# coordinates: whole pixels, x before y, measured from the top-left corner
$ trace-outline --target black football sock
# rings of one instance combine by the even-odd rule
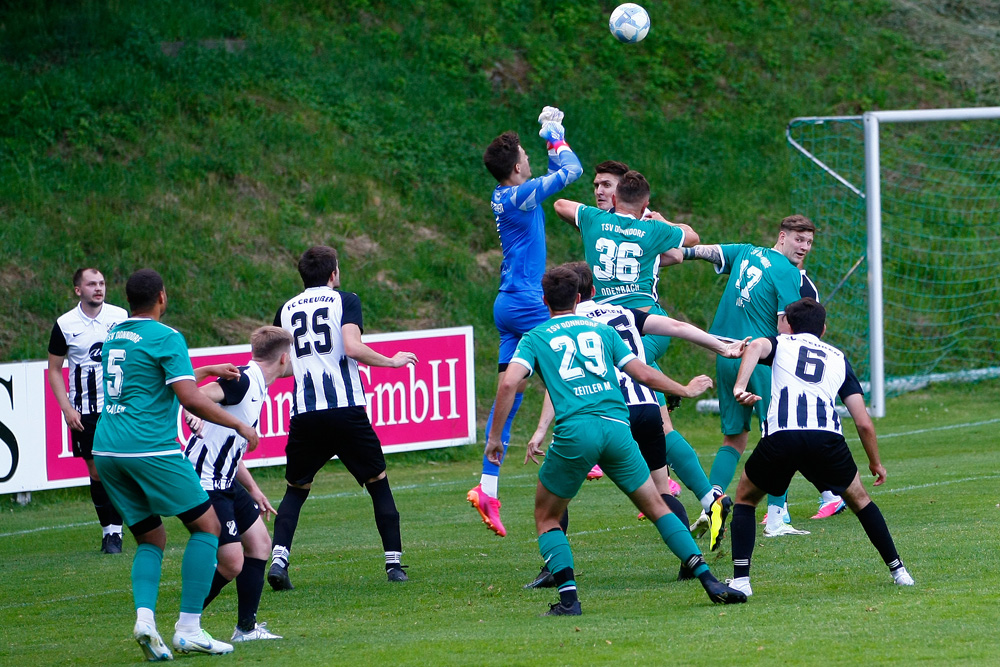
[[[90,494],[101,526],[105,527],[113,525],[122,526],[122,519],[114,507],[109,498],[102,482],[91,478],[90,481]]]
[[[874,502],[870,502],[866,507],[859,511],[856,515],[871,542],[875,546],[886,565],[892,570],[898,569],[902,564],[890,533],[881,511]]]
[[[573,605],[578,599],[578,594],[575,582],[575,575],[572,567],[568,567],[555,572],[553,576],[556,585],[559,589],[560,600],[561,604],[568,607]]]
[[[734,578],[749,577],[750,563],[755,543],[755,507],[749,505],[736,503],[733,508],[733,515],[730,530],[732,545],[732,556],[734,567]]]
[[[660,494],[665,503],[671,511],[685,526],[689,526],[689,519],[684,506],[677,498],[669,494]]]
[[[238,597],[238,620],[237,627],[244,632],[252,631],[256,624],[256,616],[260,601],[264,582],[266,560],[246,557],[242,570],[236,578],[236,585]]]
[[[564,512],[560,519],[559,524],[562,529],[564,533],[568,532],[569,518],[568,507]]]
[[[275,520],[274,533],[272,544],[272,554],[275,547],[281,547],[286,553],[291,550],[292,541],[297,525],[301,509],[309,494],[309,489],[303,489],[287,485],[285,494],[278,508],[278,512]],[[283,565],[287,566],[287,556],[286,554]]]
[[[204,601],[203,608],[206,608],[218,595],[221,591],[230,581],[221,575],[217,568],[216,569],[209,592]]]
[[[384,550],[387,555],[387,569],[392,564],[388,562],[389,554],[401,553],[400,519],[387,477],[364,485],[372,499],[374,513],[376,525],[381,538]]]

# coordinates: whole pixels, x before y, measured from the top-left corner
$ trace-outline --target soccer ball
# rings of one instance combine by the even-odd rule
[[[609,22],[609,29],[613,36],[621,42],[628,43],[636,43],[645,38],[650,28],[650,17],[644,8],[634,3],[625,3],[620,5],[612,12]]]

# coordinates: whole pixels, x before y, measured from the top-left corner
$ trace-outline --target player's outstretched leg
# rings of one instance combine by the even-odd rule
[[[542,615],[547,616],[581,615],[582,611],[578,597],[573,566],[573,556],[564,531],[560,528],[554,528],[539,536],[538,541],[540,553],[551,571],[554,583],[559,588],[560,602],[550,605],[550,609]]]
[[[654,522],[664,542],[669,548],[701,582],[711,601],[715,603],[733,604],[745,602],[747,598],[743,593],[720,582],[712,574],[686,526],[673,513],[667,513],[660,517]]]
[[[501,504],[498,498],[498,482],[500,466],[491,462],[484,454],[483,458],[481,480],[479,484],[467,493],[467,499],[479,513],[485,525],[500,537],[506,536],[506,530],[500,518],[500,510]],[[501,432],[501,440],[503,444],[505,457],[508,446],[513,420],[523,400],[523,393],[515,393],[514,401]],[[489,434],[493,424],[494,403],[487,420],[485,433]]]
[[[383,477],[374,481],[366,482],[365,487],[372,499],[376,525],[383,545],[385,557],[385,569],[389,582],[407,582],[408,577],[404,570],[405,566],[401,564],[401,553],[402,553],[399,516],[387,477]]]
[[[543,563],[539,572],[533,580],[522,587],[526,589],[545,588],[551,588],[556,587],[555,580],[549,568],[547,563]],[[560,517],[559,524],[564,534],[568,533],[569,515],[568,517],[568,507]]]
[[[155,622],[155,612],[161,575],[163,550],[152,544],[139,542],[133,561],[131,576],[133,593],[137,618],[134,628],[133,635],[148,661],[164,661],[173,659],[172,654],[158,633]]]
[[[277,591],[293,589],[288,572],[291,546],[301,509],[310,493],[309,489],[296,487],[289,485],[279,506],[275,522],[271,556],[272,564],[268,572],[267,579],[273,590]]]
[[[875,547],[890,570],[895,584],[906,586],[913,586],[915,582],[904,566],[896,550],[893,539],[890,533],[881,511],[874,502],[869,501],[863,508],[855,512],[858,519],[870,540]]]
[[[230,644],[216,640],[200,626],[201,615],[205,600],[210,590],[217,563],[218,537],[211,533],[199,531],[191,534],[184,552],[181,571],[182,579],[180,615],[175,627],[172,643],[175,650],[181,653],[223,654],[232,652],[233,648]]]
[[[732,553],[734,568],[734,578],[726,582],[731,586],[748,596],[753,595],[749,577],[750,566],[755,538],[755,509],[753,505],[739,503],[734,505],[731,529]]]

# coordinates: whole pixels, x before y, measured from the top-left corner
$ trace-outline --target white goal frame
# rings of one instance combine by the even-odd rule
[[[846,187],[865,200],[867,228],[867,278],[869,302],[870,391],[869,412],[875,417],[885,417],[884,324],[883,295],[882,230],[880,139],[879,130],[882,123],[912,123],[1000,119],[1000,107],[946,109],[876,111],[866,112],[860,116],[799,117],[791,120],[786,129],[786,138],[790,145]],[[853,185],[792,138],[791,131],[794,124],[800,122],[842,121],[859,120],[863,122],[865,163],[865,178],[864,191]]]

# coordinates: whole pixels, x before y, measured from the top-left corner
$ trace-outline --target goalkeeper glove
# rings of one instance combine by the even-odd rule
[[[540,114],[538,118],[538,123],[543,124],[548,121],[554,121],[558,123],[561,123],[564,117],[564,112],[555,107],[549,106],[545,106]]]
[[[561,123],[554,121],[547,121],[543,123],[538,136],[546,140],[549,150],[557,150],[561,147],[567,145],[565,139],[565,130]]]

